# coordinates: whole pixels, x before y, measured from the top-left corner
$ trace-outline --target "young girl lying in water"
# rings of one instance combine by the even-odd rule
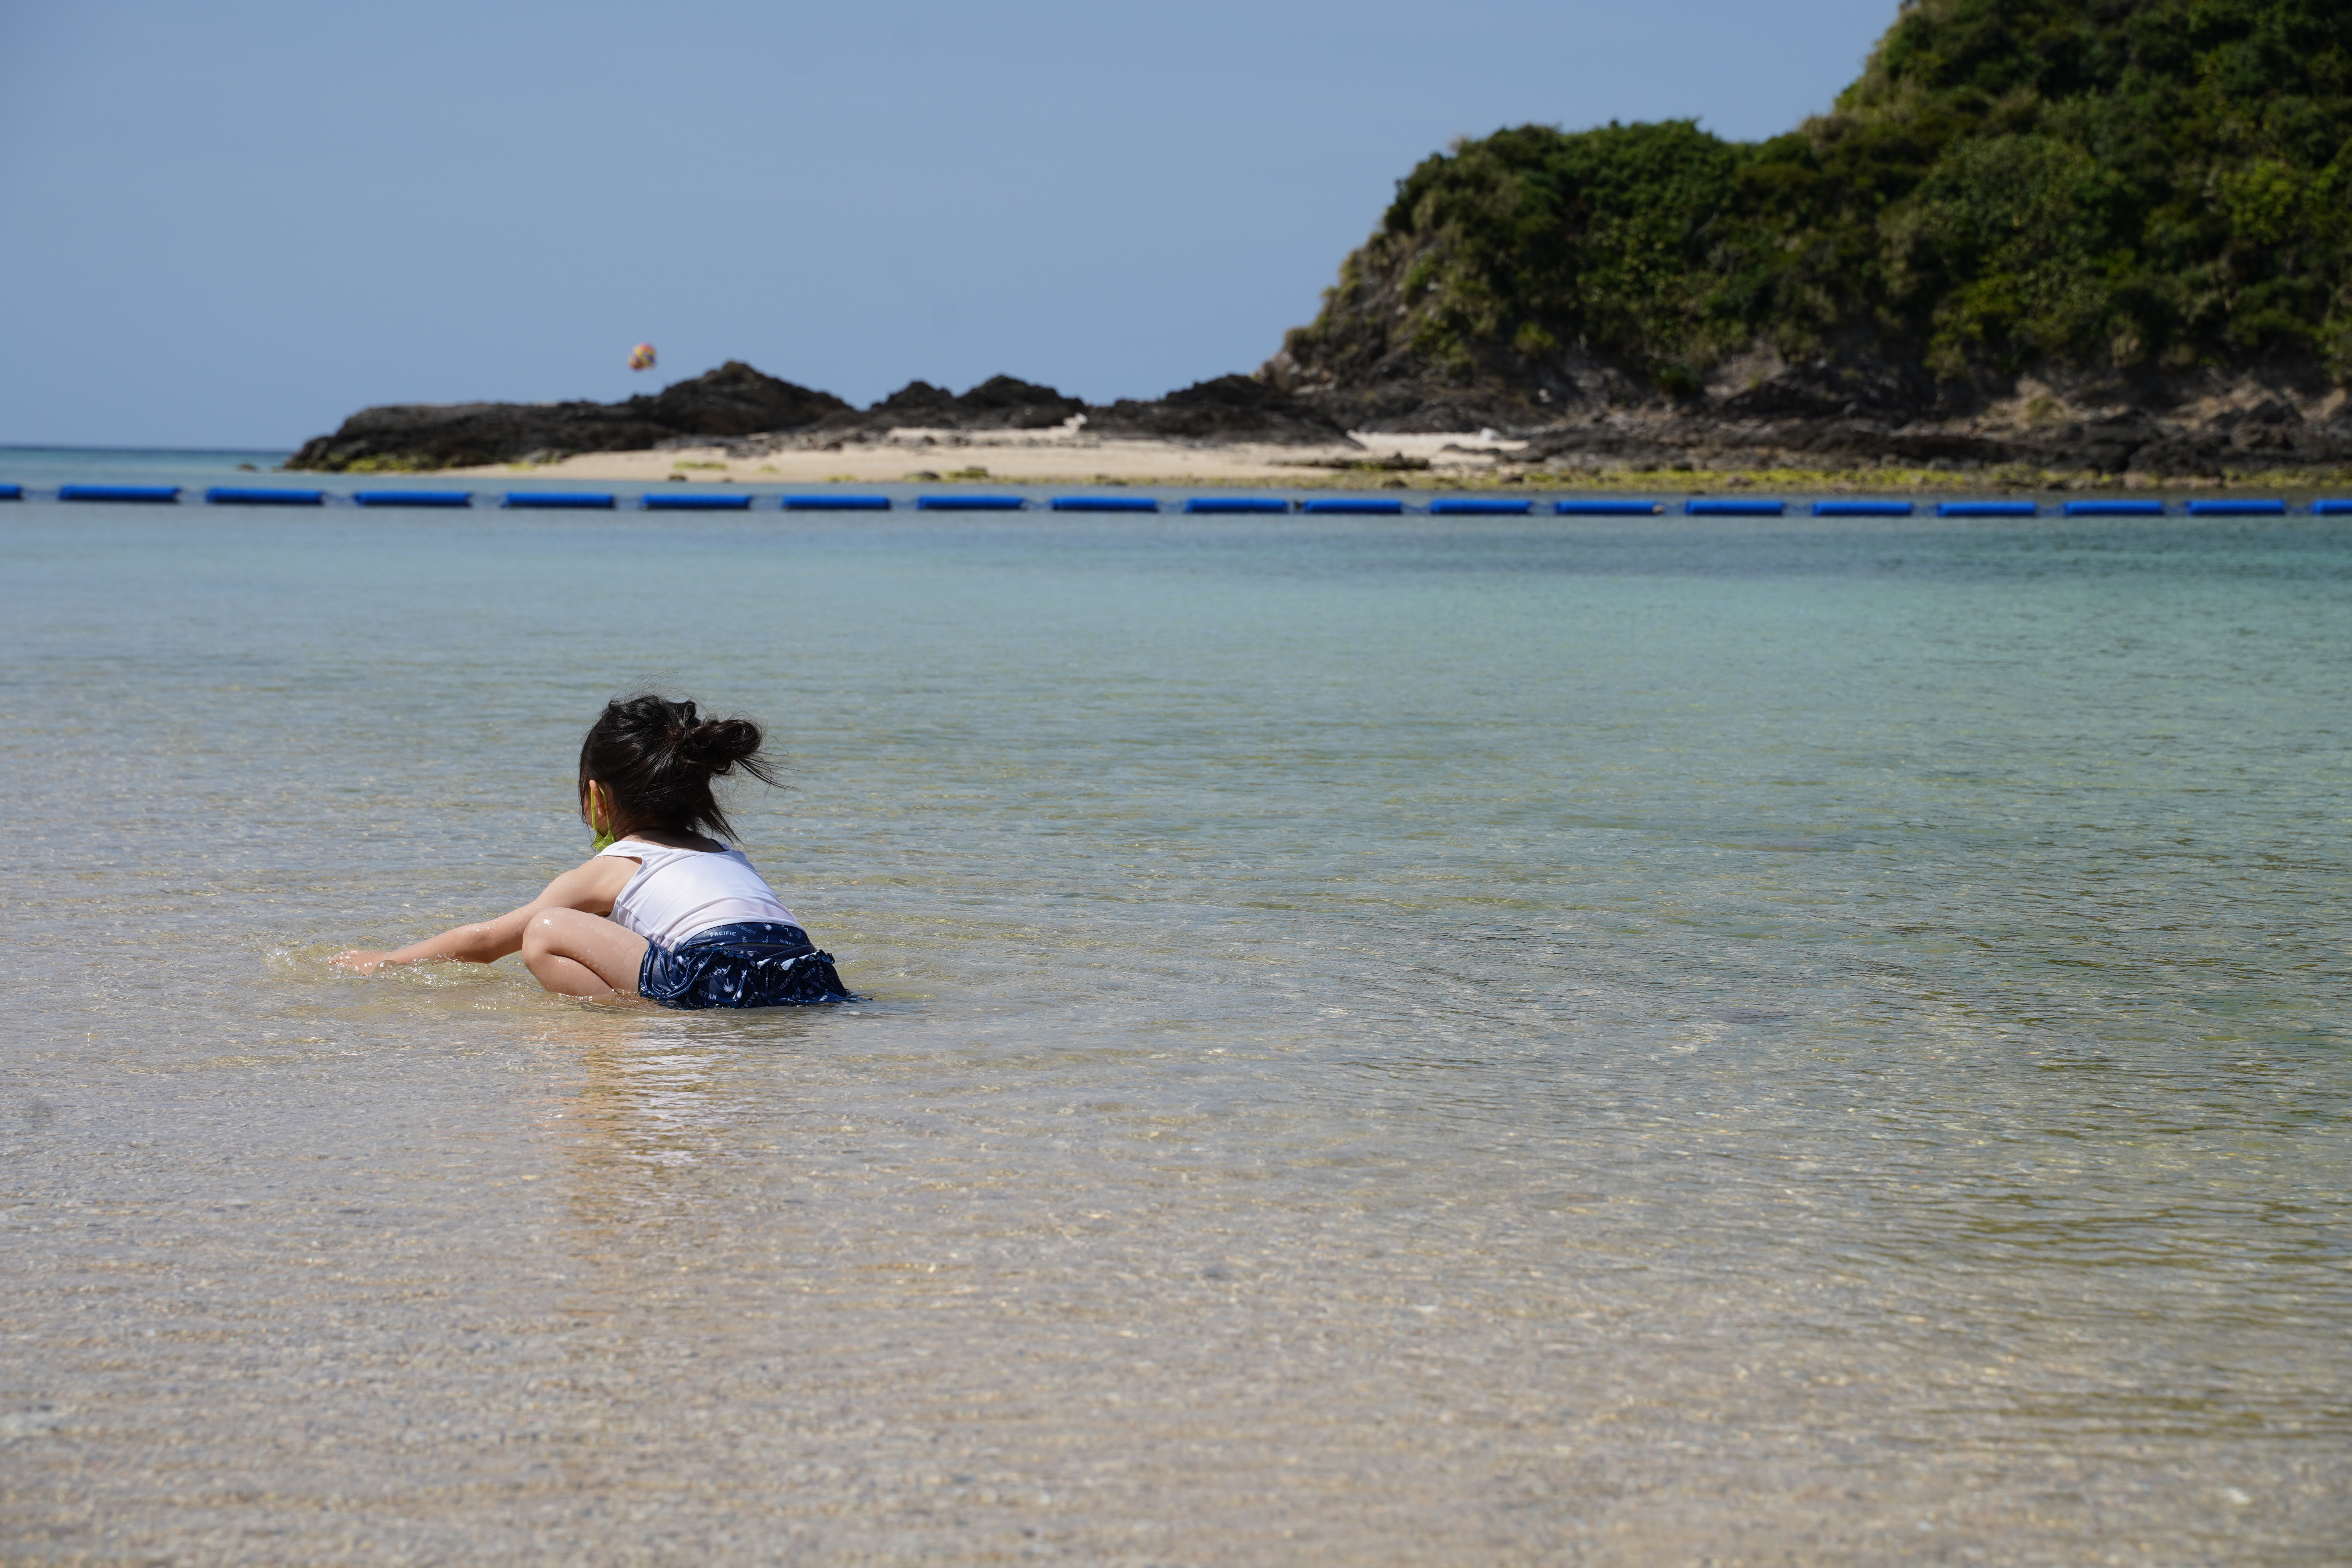
[[[383,965],[450,960],[488,963],[516,952],[547,991],[604,999],[640,997],[674,1008],[757,1007],[851,1000],[828,953],[820,952],[742,853],[698,829],[732,838],[733,826],[713,795],[712,780],[738,770],[773,786],[758,727],[744,719],[698,720],[695,704],[647,695],[608,704],[583,741],[579,767],[580,811],[595,836],[596,856],[555,879],[535,900],[496,920],[459,927],[392,952],[358,949],[337,955],[336,966],[371,974]]]

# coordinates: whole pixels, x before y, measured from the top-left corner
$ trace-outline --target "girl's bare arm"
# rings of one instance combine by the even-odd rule
[[[459,926],[395,951],[352,950],[339,954],[331,961],[336,967],[371,974],[383,965],[449,961],[488,963],[518,952],[530,918],[544,908],[571,908],[595,914],[609,914],[617,895],[639,868],[637,860],[601,856],[554,879],[532,902],[489,921]]]

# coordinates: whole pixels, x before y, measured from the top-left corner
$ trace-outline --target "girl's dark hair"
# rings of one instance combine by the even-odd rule
[[[732,841],[736,836],[731,822],[713,795],[713,780],[740,771],[773,787],[778,782],[772,763],[761,756],[761,731],[744,717],[700,719],[695,704],[649,693],[609,702],[584,738],[578,767],[583,816],[587,813],[587,786],[592,780],[609,790],[616,816],[632,829],[698,830]]]

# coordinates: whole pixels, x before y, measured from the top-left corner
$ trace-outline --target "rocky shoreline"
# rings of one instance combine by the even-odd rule
[[[1864,471],[1875,468],[1937,470],[2021,483],[2066,475],[2158,480],[2221,480],[2265,476],[2322,475],[2352,469],[2352,419],[2310,419],[2285,401],[2265,400],[2197,418],[2164,418],[2142,408],[2106,409],[2012,425],[1988,421],[1899,423],[1842,416],[1741,418],[1703,415],[1605,412],[1582,422],[1514,431],[1528,442],[1509,461],[1559,473],[1680,468],[1734,471],[1757,468]]]
[[[546,464],[585,454],[719,447],[743,458],[885,441],[896,431],[987,432],[1084,430],[1091,437],[1216,445],[1351,447],[1349,436],[1318,409],[1263,380],[1232,374],[1171,393],[1162,399],[1092,405],[1051,388],[1000,375],[958,395],[918,380],[862,411],[834,395],[770,376],[740,361],[654,394],[617,403],[414,405],[375,406],[353,415],[333,434],[312,438],[287,462],[287,468],[328,471],[407,471],[511,463]]]
[[[1668,397],[1615,366],[1574,362],[1496,367],[1470,385],[1433,381],[1411,374],[1349,382],[1279,353],[1259,374],[1364,437],[1369,433],[1495,428],[1527,441],[1513,461],[1568,473],[1675,467],[1864,471],[1875,468],[1930,468],[1997,479],[2006,474],[2210,480],[2352,469],[2352,397],[2315,364],[2288,360],[2231,370],[2072,374],[2061,369],[1969,385],[1937,384],[1916,367],[1867,361],[1789,365],[1761,348],[1725,365],[1686,397]]]
[[[1019,437],[1200,448],[1297,448],[1302,464],[1377,467],[1381,435],[1481,431],[1503,438],[1485,455],[1498,470],[1586,480],[1654,473],[1800,470],[1865,481],[1879,470],[1935,470],[1985,485],[2337,479],[2352,472],[2352,403],[2328,380],[2288,368],[2136,378],[2033,379],[1979,392],[1965,407],[1901,374],[1760,363],[1734,365],[1691,398],[1670,399],[1603,369],[1538,382],[1534,394],[1401,381],[1361,389],[1320,383],[1278,357],[1254,376],[1228,375],[1153,399],[1092,405],[1051,388],[1001,375],[959,395],[918,380],[866,409],[737,363],[618,404],[391,405],[362,410],[289,458],[289,469],[366,472],[552,463],[590,454],[715,448],[734,458],[848,450],[906,441]]]

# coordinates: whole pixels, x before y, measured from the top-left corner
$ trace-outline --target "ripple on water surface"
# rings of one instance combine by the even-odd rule
[[[2330,1562],[2347,1535],[2345,868],[2348,528],[2324,521],[2003,525],[1018,518],[79,517],[34,501],[8,514],[6,755],[21,914],[11,995],[5,1537],[11,1558],[296,1562],[487,1557],[1159,1561]],[[605,695],[646,679],[772,721],[794,787],[741,803],[749,848],[867,1001],[833,1012],[724,1016],[608,1012],[543,995],[513,965],[343,979],[324,958],[518,903],[586,848],[565,803],[580,729]]]

